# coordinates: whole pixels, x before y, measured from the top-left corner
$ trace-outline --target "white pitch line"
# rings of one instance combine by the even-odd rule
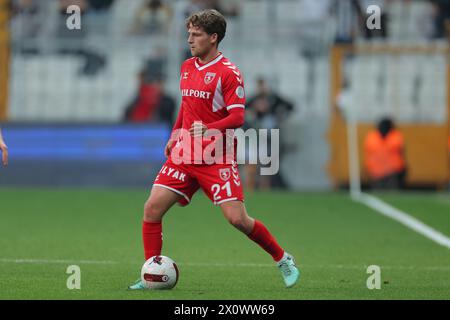
[[[0,258],[0,263],[33,264],[134,264],[137,262],[129,262],[93,260],[62,260],[40,259],[10,259]],[[244,267],[267,268],[272,268],[276,267],[274,263],[220,263],[198,262],[181,262],[176,263],[181,266],[200,267]],[[380,265],[380,269],[417,270],[440,271],[450,271],[450,266],[388,266]],[[335,265],[331,264],[329,265],[307,265],[301,264],[299,268],[314,269],[320,268],[333,269],[345,269],[366,270],[369,265],[341,265],[343,264]]]
[[[90,260],[62,260],[54,259],[56,260],[48,259],[0,259],[0,263],[14,263],[23,264],[28,263],[33,264],[116,264],[119,262],[113,261]]]
[[[440,245],[450,249],[450,238],[449,238],[440,232],[425,224],[419,220],[400,210],[373,196],[362,193],[352,195],[352,198],[354,201],[362,203],[376,211],[382,214],[399,222],[409,228],[424,236]]]

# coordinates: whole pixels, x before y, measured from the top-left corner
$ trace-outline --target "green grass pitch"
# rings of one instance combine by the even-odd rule
[[[283,193],[279,192],[247,194],[246,203],[250,215],[264,222],[283,247],[295,256],[302,273],[301,281],[292,289],[285,289],[280,274],[269,255],[226,222],[218,208],[213,206],[205,196],[197,194],[191,204],[185,208],[175,207],[166,215],[163,225],[164,234],[163,253],[177,261],[180,271],[179,282],[174,290],[129,292],[126,286],[138,278],[143,259],[141,236],[142,207],[149,191],[137,190],[19,189],[1,188],[0,196],[0,299],[450,299],[450,250],[435,243],[394,221],[350,200],[346,193]],[[445,234],[450,236],[450,199],[448,194],[394,194],[380,194],[382,199],[416,217]],[[68,265],[80,265],[81,271],[81,290],[69,290],[66,286]],[[378,265],[381,269],[381,289],[369,290],[366,285],[368,265]]]

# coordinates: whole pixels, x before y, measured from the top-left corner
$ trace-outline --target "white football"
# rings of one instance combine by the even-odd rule
[[[166,256],[154,256],[150,258],[146,261],[142,267],[141,272],[141,281],[145,284],[146,288],[158,290],[159,289],[171,289],[175,286],[178,281],[179,273],[178,268],[175,262],[170,258]]]

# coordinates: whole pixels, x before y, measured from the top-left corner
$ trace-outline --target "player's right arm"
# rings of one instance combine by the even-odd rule
[[[182,103],[177,117],[177,118],[173,127],[172,130],[169,140],[166,145],[165,150],[165,157],[169,157],[174,145],[176,142],[180,133],[180,129],[182,128],[183,118],[183,105]],[[181,88],[181,79],[183,75],[183,72],[186,62],[191,59],[187,59],[181,66],[180,71],[180,90]]]
[[[4,141],[1,130],[0,128],[0,149],[2,153],[2,159],[3,165],[7,166],[8,164],[8,149],[6,144]]]

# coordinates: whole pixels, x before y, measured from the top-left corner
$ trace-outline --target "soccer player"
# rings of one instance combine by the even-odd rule
[[[8,149],[6,143],[5,143],[2,135],[1,128],[0,129],[0,149],[2,153],[2,162],[4,166],[7,166],[8,164]]]
[[[190,138],[201,137],[211,129],[219,130],[225,138],[227,129],[236,129],[244,124],[245,96],[243,78],[237,67],[219,52],[218,47],[226,32],[226,20],[217,10],[204,10],[190,16],[185,22],[188,32],[188,43],[193,57],[182,63],[180,74],[180,87],[182,95],[181,107],[170,138],[165,148],[165,153],[168,159],[155,179],[150,195],[145,204],[142,231],[145,259],[161,254],[162,242],[162,217],[177,202],[183,206],[189,204],[194,193],[201,188],[214,204],[220,206],[225,217],[232,225],[245,234],[271,255],[281,272],[286,287],[291,287],[298,281],[300,274],[292,256],[283,250],[262,222],[250,217],[247,213],[244,203],[243,191],[236,161],[217,161],[211,164],[182,162],[177,161],[181,158],[188,161],[193,154],[181,155],[175,150],[190,150],[192,144],[187,148],[183,148]],[[139,280],[128,288],[132,290],[144,289],[143,281]],[[186,134],[179,134],[183,129]]]

